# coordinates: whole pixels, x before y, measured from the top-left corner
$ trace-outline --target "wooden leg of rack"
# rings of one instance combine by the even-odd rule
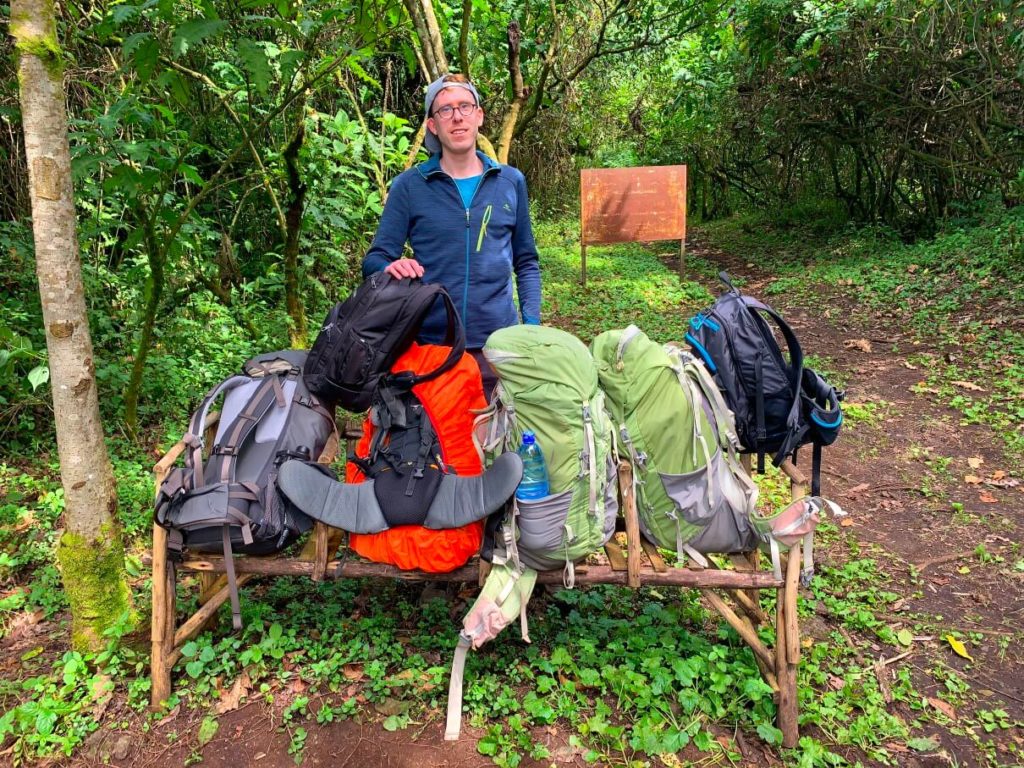
[[[801,653],[797,610],[797,596],[801,558],[800,544],[796,544],[790,551],[787,566],[785,589],[785,624],[787,639],[787,661],[795,667],[799,662]]]
[[[788,617],[786,594],[789,583],[792,579],[794,590],[799,577],[799,560],[790,556],[786,571],[786,586],[776,589],[776,646],[775,653],[776,675],[779,686],[777,698],[777,724],[783,735],[782,741],[785,748],[792,748],[796,746],[799,738],[798,725],[798,705],[796,685],[796,664],[790,663],[788,646],[791,633],[787,632]]]
[[[329,550],[330,527],[319,521],[315,523],[313,534],[314,544],[313,560],[314,566],[312,577],[313,581],[322,581],[326,573],[327,565],[328,560],[331,554]]]
[[[175,625],[175,570],[174,563],[167,560],[167,532],[159,526],[154,525],[153,545],[151,642],[151,705],[154,709],[159,708],[171,695],[171,663],[170,659],[173,648]]]
[[[636,588],[640,587],[640,576],[642,545],[635,496],[633,492],[633,477],[631,464],[624,461],[619,464],[618,473],[620,494],[626,525],[627,547],[627,584],[631,587]]]

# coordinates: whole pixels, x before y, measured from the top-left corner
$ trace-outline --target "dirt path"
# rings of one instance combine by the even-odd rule
[[[949,753],[928,758],[930,765],[986,765],[975,739],[954,733],[957,722],[979,710],[1005,710],[1011,722],[1024,722],[1024,572],[1012,568],[1023,557],[1019,547],[1024,529],[1024,486],[1020,468],[1006,463],[1000,437],[987,427],[960,425],[960,415],[941,403],[923,386],[924,372],[906,358],[924,352],[955,355],[959,350],[930,349],[895,331],[891,318],[872,317],[850,300],[828,298],[829,286],[820,286],[821,298],[814,307],[773,296],[770,301],[793,327],[805,351],[827,359],[831,368],[845,374],[847,402],[874,406],[879,417],[848,430],[825,454],[822,490],[849,511],[851,525],[841,529],[841,539],[819,554],[819,561],[834,565],[866,552],[877,559],[887,577],[881,588],[901,596],[888,619],[891,626],[913,632],[908,656],[885,669],[890,675],[904,665],[912,670],[916,690],[924,697],[923,707],[939,709],[953,721],[949,728],[929,728]],[[764,298],[771,276],[727,254],[710,250],[698,240],[690,251],[747,280],[744,291]],[[937,697],[947,687],[940,680],[949,668],[971,686],[960,710]],[[894,657],[900,649],[882,648],[870,634],[842,630],[866,658]],[[995,729],[997,764],[1021,764],[1007,754],[1006,743],[1024,744],[1019,728]],[[943,635],[958,630],[979,640],[969,643],[973,664],[955,654]],[[823,640],[840,625],[832,617],[805,623],[803,631]],[[906,754],[900,765],[926,764]],[[809,471],[809,456],[801,456],[801,466]],[[903,709],[907,720],[919,715]]]

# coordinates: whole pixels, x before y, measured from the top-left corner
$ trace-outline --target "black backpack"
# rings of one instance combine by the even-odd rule
[[[764,472],[764,454],[773,454],[773,462],[777,467],[789,455],[796,459],[799,446],[813,444],[812,495],[820,494],[821,448],[836,441],[843,419],[840,403],[844,396],[811,369],[804,367],[801,347],[793,331],[776,311],[756,299],[743,295],[732,284],[727,274],[723,272],[718,276],[728,288],[710,308],[692,317],[685,339],[711,372],[728,406],[735,413],[737,433],[744,452],[758,454],[758,471]],[[778,327],[787,345],[789,360],[784,357],[766,317]]]
[[[279,466],[292,458],[315,462],[336,430],[333,408],[329,408],[307,390],[300,373],[307,353],[296,349],[263,354],[244,363],[242,374],[229,377],[210,390],[193,415],[182,441],[186,444],[185,466],[172,469],[157,491],[155,521],[168,530],[168,550],[177,557],[184,550],[199,552],[223,552],[230,591],[234,627],[241,628],[240,610],[232,558],[232,553],[267,554],[282,550],[313,525],[311,519],[283,496],[276,485]],[[203,452],[208,413],[220,395],[224,397],[214,443],[205,462]]]
[[[323,399],[355,412],[367,410],[379,386],[407,390],[416,384],[429,380],[452,368],[465,351],[465,334],[455,306],[442,286],[408,278],[396,279],[384,271],[370,276],[349,298],[335,306],[329,313],[306,361],[303,372],[308,389]],[[447,317],[447,332],[443,344],[452,348],[449,356],[437,369],[418,375],[408,372],[391,372],[392,365],[415,338],[424,319],[438,297],[445,303]]]

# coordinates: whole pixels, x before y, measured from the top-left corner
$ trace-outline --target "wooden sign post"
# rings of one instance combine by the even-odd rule
[[[685,252],[686,222],[686,165],[606,169],[581,169],[581,283],[586,285],[586,250],[588,245],[624,242],[649,242],[665,240],[680,240],[679,276],[683,277]]]

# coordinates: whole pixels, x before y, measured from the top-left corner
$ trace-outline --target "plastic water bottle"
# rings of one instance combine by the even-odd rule
[[[522,479],[516,491],[516,497],[521,500],[535,500],[549,495],[549,480],[544,456],[533,432],[527,430],[522,437],[522,442],[517,452],[523,461],[523,472]]]

